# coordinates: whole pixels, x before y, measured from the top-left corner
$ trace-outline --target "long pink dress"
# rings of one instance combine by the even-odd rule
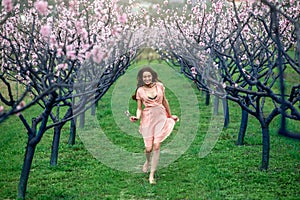
[[[165,107],[162,104],[163,99],[164,95],[164,88],[163,83],[157,82],[155,86],[157,90],[157,94],[156,98],[152,99],[148,97],[144,88],[143,87],[139,87],[136,94],[136,99],[141,99],[144,106],[142,113],[139,130],[143,137],[144,141],[146,147],[151,147],[153,143],[160,143],[164,141],[170,134],[174,128],[175,122],[172,118],[168,118]]]

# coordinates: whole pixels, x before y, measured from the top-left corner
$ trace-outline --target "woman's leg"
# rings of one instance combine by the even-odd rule
[[[143,166],[143,169],[142,169],[144,173],[147,173],[149,167],[151,154],[152,150],[152,145],[151,147],[147,147],[145,148],[145,152],[146,160]]]
[[[151,169],[149,177],[149,180],[150,184],[155,184],[154,175],[157,168],[158,162],[159,162],[160,152],[160,143],[154,143],[153,150],[153,154],[151,162]]]

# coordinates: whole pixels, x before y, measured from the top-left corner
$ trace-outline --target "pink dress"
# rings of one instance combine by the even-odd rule
[[[157,82],[155,86],[157,91],[157,96],[153,99],[149,98],[146,93],[143,87],[139,87],[136,94],[136,99],[141,99],[144,106],[142,113],[139,130],[143,137],[144,141],[146,147],[151,147],[153,143],[160,143],[164,141],[170,134],[174,128],[175,122],[172,118],[168,118],[165,107],[162,104],[163,99],[164,95],[164,88],[163,83]]]

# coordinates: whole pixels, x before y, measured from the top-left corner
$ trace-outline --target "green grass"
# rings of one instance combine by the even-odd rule
[[[29,179],[27,191],[27,199],[171,199],[298,199],[300,195],[300,146],[298,141],[282,137],[276,133],[279,119],[274,120],[270,128],[271,139],[270,168],[266,173],[259,170],[261,159],[261,132],[258,122],[250,116],[245,146],[235,146],[240,120],[240,109],[234,103],[230,103],[230,123],[228,128],[222,131],[216,145],[210,153],[205,158],[199,158],[198,154],[208,128],[211,114],[210,106],[205,106],[204,94],[197,92],[200,112],[200,119],[196,137],[186,152],[178,159],[167,167],[158,170],[156,176],[158,183],[150,186],[147,181],[148,175],[139,173],[131,173],[114,170],[103,164],[92,156],[86,148],[78,136],[75,146],[68,146],[68,126],[64,127],[61,138],[58,167],[50,167],[49,163],[52,137],[52,131],[46,132],[37,148]],[[27,139],[25,129],[17,118],[13,116],[0,125],[1,138],[0,143],[1,158],[0,163],[0,199],[16,199],[17,189]],[[121,132],[114,121],[111,110],[111,99],[113,87],[99,102],[97,116],[102,127],[107,128],[106,135],[113,143],[133,152],[143,152],[143,143],[142,139],[132,137]],[[176,96],[169,90],[165,90],[173,113],[180,116],[180,110]],[[33,107],[23,113],[28,119],[39,112],[37,107]],[[288,124],[291,130],[299,130],[300,126],[299,121]],[[172,141],[173,137],[178,133],[178,124],[170,138],[163,143],[162,147]],[[132,114],[135,110],[135,101],[130,101],[129,109]],[[196,122],[191,119],[190,126],[194,126]]]

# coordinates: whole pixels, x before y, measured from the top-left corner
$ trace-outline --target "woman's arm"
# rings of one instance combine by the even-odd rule
[[[167,117],[171,117],[172,116],[171,113],[170,109],[169,104],[164,94],[162,103],[166,110],[167,116]]]
[[[139,120],[140,119],[142,112],[142,103],[141,99],[138,99],[137,102],[137,107],[136,116]]]
[[[175,122],[179,121],[179,118],[175,115],[171,115],[171,111],[169,105],[169,104],[164,94],[162,103],[166,110],[167,116],[168,118],[172,118]]]
[[[140,119],[142,112],[142,101],[139,99],[137,99],[137,105],[136,116],[132,116],[130,117],[130,121],[134,122]]]

